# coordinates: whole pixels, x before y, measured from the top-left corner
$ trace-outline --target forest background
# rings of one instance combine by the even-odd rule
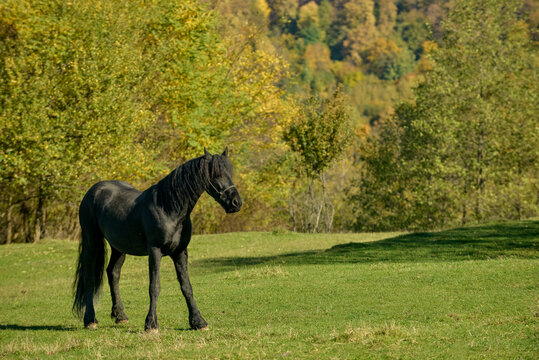
[[[539,209],[538,172],[537,50],[539,7],[534,0],[320,0],[210,0],[206,1],[136,0],[100,0],[74,1],[0,0],[0,243],[34,242],[43,237],[76,237],[78,232],[78,204],[88,187],[102,179],[123,179],[144,190],[181,163],[203,154],[203,147],[218,153],[228,145],[235,168],[235,181],[245,203],[239,214],[226,216],[209,197],[203,196],[192,216],[196,233],[285,229],[310,232],[434,229],[469,223],[536,217]]]

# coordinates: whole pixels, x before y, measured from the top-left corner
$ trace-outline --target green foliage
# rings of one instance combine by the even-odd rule
[[[409,15],[403,14],[402,19],[398,27],[398,31],[402,40],[406,43],[408,48],[412,51],[417,59],[421,55],[423,43],[432,37],[430,32],[428,20],[423,16],[418,16],[417,14]]]
[[[395,119],[381,125],[380,132],[364,147],[365,175],[361,181],[358,203],[359,210],[358,227],[363,229],[414,228],[436,228],[458,223],[481,222],[487,219],[528,217],[537,215],[537,152],[539,141],[534,116],[537,100],[537,75],[534,71],[534,54],[526,26],[516,17],[519,2],[493,1],[482,2],[464,0],[456,2],[448,18],[443,24],[445,31],[442,46],[430,52],[434,68],[425,75],[425,80],[415,91],[415,104],[401,106],[397,111]],[[383,215],[381,223],[375,220],[379,213]],[[384,198],[380,193],[391,194]],[[388,161],[380,163],[380,158]]]
[[[298,169],[300,173],[304,172],[307,176],[312,178],[319,175],[344,151],[349,139],[349,130],[348,115],[346,111],[344,102],[345,98],[341,91],[337,90],[331,99],[327,100],[313,97],[301,109],[298,119],[290,125],[284,136],[286,141],[292,150],[298,154],[300,167]]]
[[[236,154],[251,153],[250,148],[258,148],[260,153],[285,147],[279,140],[280,131],[293,113],[276,84],[287,68],[271,48],[254,48],[251,34],[223,39],[219,36],[217,16],[196,1],[173,2],[115,1],[92,0],[85,2],[28,2],[8,1],[0,5],[0,72],[2,76],[0,80],[0,181],[3,191],[0,204],[10,215],[2,220],[2,226],[6,225],[9,241],[38,240],[46,222],[55,221],[62,222],[60,213],[70,217],[69,222],[75,222],[74,212],[81,195],[97,180],[120,179],[146,186],[183,161],[200,155],[204,146],[219,152],[228,144]],[[268,187],[254,179],[259,159],[246,158],[236,169],[245,176],[238,184],[259,192]],[[66,210],[56,211],[63,206]]]
[[[41,236],[76,235],[76,208],[82,193],[97,179],[124,179],[144,189],[183,161],[201,154],[203,146],[216,153],[229,144],[247,216],[228,217],[206,196],[195,211],[195,231],[206,232],[294,227],[288,217],[292,204],[308,204],[309,212],[329,224],[335,216],[338,229],[437,228],[460,222],[480,222],[493,218],[523,218],[537,214],[537,131],[536,126],[537,76],[532,39],[537,39],[537,10],[532,1],[417,1],[375,0],[301,1],[297,0],[127,1],[88,0],[84,2],[4,0],[0,6],[0,147],[0,241],[35,241]],[[331,123],[324,116],[340,117],[325,103],[339,86],[346,97],[348,121]],[[356,136],[346,156],[335,162],[343,148],[341,135],[347,132]]]
[[[324,219],[324,231],[331,231],[333,227],[334,207],[333,202],[328,195],[325,172],[338,158],[344,151],[351,138],[349,116],[345,104],[345,96],[339,88],[330,99],[310,98],[299,111],[298,119],[289,126],[284,135],[284,139],[296,156],[296,160],[294,169],[297,177],[289,194],[289,208],[294,230],[313,232],[319,231],[320,219]]]
[[[150,162],[153,156],[151,151],[145,150],[140,134],[149,124],[145,104],[137,100],[136,94],[140,80],[144,73],[139,57],[135,27],[128,17],[136,7],[128,3],[112,3],[97,1],[90,3],[67,3],[63,1],[35,2],[7,1],[0,6],[0,23],[11,31],[0,39],[0,92],[0,182],[5,196],[9,195],[14,203],[25,202],[30,211],[21,211],[22,222],[33,222],[34,229],[22,235],[32,242],[40,238],[43,209],[47,202],[60,199],[70,201],[79,197],[80,184],[108,177],[122,177],[126,179],[144,178],[153,172]]]
[[[321,0],[318,7],[318,23],[321,29],[324,33],[328,32],[331,26],[334,11],[330,1],[326,0]]]
[[[106,6],[101,13],[94,13],[89,5],[48,2],[34,5],[30,11],[22,4],[5,4],[1,11],[3,23],[13,28],[14,36],[2,38],[2,58],[1,101],[2,171],[0,180],[12,187],[22,187],[31,193],[33,186],[41,186],[44,193],[51,194],[75,187],[75,180],[90,167],[94,178],[103,176],[114,163],[117,174],[131,173],[145,162],[136,138],[140,130],[144,129],[146,112],[135,100],[132,89],[141,75],[141,68],[136,66],[133,31],[124,17],[132,10],[128,6],[108,5],[97,2],[94,6]],[[108,27],[97,27],[105,22]],[[102,42],[104,36],[109,40]]]
[[[385,80],[396,80],[401,78],[412,71],[415,65],[413,54],[405,47],[400,47],[395,43],[393,41],[380,38],[374,42],[373,46],[367,53],[367,58],[369,61],[368,69],[379,78]]]

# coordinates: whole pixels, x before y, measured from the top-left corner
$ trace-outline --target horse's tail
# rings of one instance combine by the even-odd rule
[[[79,246],[79,254],[73,287],[74,295],[73,312],[81,317],[87,301],[93,301],[94,297],[98,294],[102,285],[105,262],[106,248],[103,234],[97,225],[97,222],[89,212],[84,211],[84,203],[86,199],[84,199],[80,209],[79,216],[81,228],[81,238]]]

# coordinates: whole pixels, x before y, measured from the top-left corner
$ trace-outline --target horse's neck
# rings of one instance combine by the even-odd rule
[[[158,195],[161,199],[161,204],[166,212],[177,215],[185,214],[189,214],[192,210],[205,189],[205,182],[199,159],[194,159],[180,166],[173,171],[165,178],[161,181]]]

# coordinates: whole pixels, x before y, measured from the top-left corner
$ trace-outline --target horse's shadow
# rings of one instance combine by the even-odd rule
[[[70,326],[58,325],[29,325],[7,324],[0,324],[0,330],[4,330],[27,331],[43,331],[41,330],[48,331],[72,331],[76,329]]]
[[[0,330],[26,331],[73,331],[77,330],[82,329],[82,327],[78,327],[59,325],[30,325],[8,324],[0,324]],[[190,332],[195,330],[185,327],[179,327],[175,328],[171,328],[169,329],[165,328],[162,330],[171,330],[185,332]],[[138,334],[143,332],[141,330],[129,329],[125,329],[129,333]]]
[[[412,233],[378,241],[364,243],[358,242],[337,245],[323,251],[310,251],[258,257],[229,257],[195,260],[192,264],[200,269],[209,269],[213,272],[228,271],[235,268],[282,264],[292,265],[311,264],[363,263],[384,262],[434,262],[449,261],[482,260],[503,257],[530,258],[539,258],[539,221],[522,221],[515,223],[502,223],[471,227],[467,227],[435,232]]]

